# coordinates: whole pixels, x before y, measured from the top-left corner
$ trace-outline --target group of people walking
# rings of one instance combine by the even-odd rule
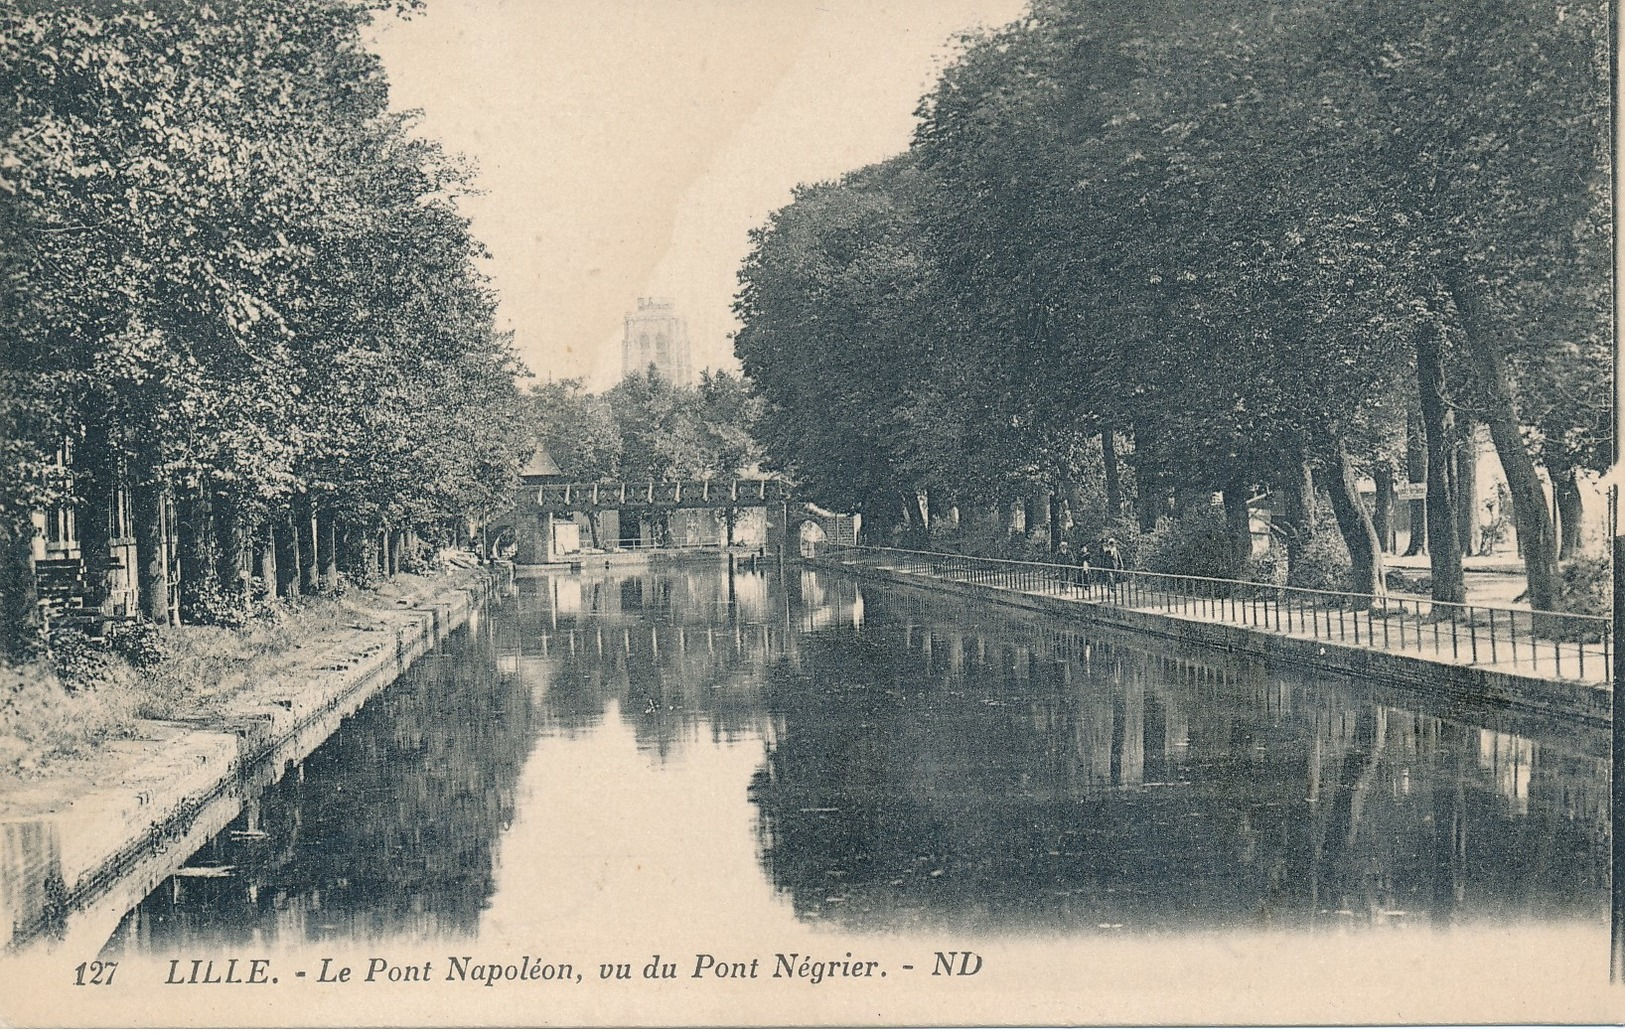
[[[1117,584],[1123,580],[1125,568],[1120,545],[1114,536],[1108,535],[1099,542],[1099,554],[1097,563],[1088,544],[1081,545],[1075,556],[1064,537],[1057,548],[1056,561],[1061,566],[1073,568],[1072,583],[1081,585],[1092,584]]]

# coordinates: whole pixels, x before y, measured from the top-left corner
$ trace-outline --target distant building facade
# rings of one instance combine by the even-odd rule
[[[686,321],[679,315],[675,303],[668,299],[656,298],[638,298],[636,309],[626,316],[623,343],[622,376],[644,370],[652,364],[669,380],[678,384],[690,384],[693,375]]]

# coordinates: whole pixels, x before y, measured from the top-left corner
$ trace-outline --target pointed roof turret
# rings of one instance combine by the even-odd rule
[[[522,482],[531,484],[566,480],[563,472],[544,446],[538,446],[529,460],[520,470],[519,475]]]

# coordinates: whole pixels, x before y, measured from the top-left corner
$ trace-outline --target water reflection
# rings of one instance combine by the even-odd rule
[[[521,679],[498,670],[496,643],[487,625],[453,636],[442,651],[421,658],[401,682],[345,722],[334,736],[245,807],[243,815],[123,920],[109,947],[161,952],[185,943],[266,945],[328,940],[425,939],[474,933],[493,886],[493,862],[502,832],[512,823],[517,772],[535,741],[537,722],[531,695]]]
[[[1601,732],[1428,703],[1372,687],[1277,673],[1227,655],[1092,631],[807,571],[733,572],[719,567],[561,575],[532,582],[354,718],[126,920],[111,946],[159,951],[187,941],[254,942],[545,935],[560,943],[593,935],[609,910],[639,908],[644,926],[834,929],[881,932],[926,929],[1114,935],[1142,931],[1605,919],[1607,862],[1606,743]]]
[[[1358,685],[1279,675],[1224,656],[1168,658],[1146,644],[979,615],[975,626],[942,619],[940,607],[871,592],[863,634],[819,633],[803,643],[800,664],[779,664],[769,677],[769,705],[783,723],[752,790],[763,811],[763,856],[775,882],[792,893],[798,914],[855,927],[946,926],[976,930],[1157,930],[1575,918],[1600,920],[1606,912],[1607,838],[1606,755],[1596,733],[1538,741],[1505,728],[1483,728],[1383,702]]]

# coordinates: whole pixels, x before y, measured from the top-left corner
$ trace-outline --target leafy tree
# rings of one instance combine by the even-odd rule
[[[338,571],[334,521],[341,513],[365,536],[382,524],[429,526],[486,503],[507,485],[520,445],[502,423],[515,412],[517,361],[491,325],[493,300],[472,264],[479,251],[454,203],[469,175],[389,111],[383,69],[361,40],[373,6],[351,0],[229,0],[224,4],[133,9],[87,1],[0,11],[0,75],[4,88],[5,265],[8,417],[35,463],[70,444],[90,604],[99,605],[106,590],[106,544],[113,489],[124,483],[134,502],[142,611],[155,620],[172,620],[162,514],[172,501],[180,515],[182,610],[197,611],[214,592],[246,593],[248,561],[276,528],[293,556],[305,588]]]
[[[608,401],[603,397],[583,392],[580,380],[563,380],[533,386],[527,396],[536,439],[549,453],[565,475],[573,480],[585,481],[614,477],[619,470],[623,448],[619,427]]]
[[[901,406],[923,360],[917,328],[925,294],[921,252],[909,227],[910,213],[894,189],[909,172],[897,163],[854,172],[842,182],[799,188],[793,204],[775,213],[768,228],[752,232],[753,249],[740,274],[742,287],[735,306],[743,324],[734,347],[763,402],[760,438],[768,456],[813,495],[838,508],[876,514],[887,523],[906,512],[915,487],[903,471]]]
[[[910,154],[800,192],[759,232],[741,275],[739,353],[766,400],[763,436],[771,456],[833,504],[853,506],[950,484],[953,496],[994,501],[1060,486],[1084,471],[1082,441],[1099,440],[1108,510],[1121,510],[1120,446],[1132,465],[1142,521],[1160,516],[1173,495],[1224,492],[1238,570],[1251,547],[1243,498],[1270,488],[1293,562],[1313,529],[1316,482],[1326,491],[1353,561],[1352,589],[1379,594],[1393,470],[1408,409],[1419,412],[1426,437],[1435,597],[1461,598],[1455,455],[1471,423],[1488,424],[1512,486],[1535,606],[1550,604],[1555,555],[1533,463],[1538,453],[1561,485],[1608,440],[1601,397],[1606,341],[1606,9],[1488,0],[1436,10],[1377,0],[1351,5],[1038,0],[1017,23],[970,40],[923,103]],[[1380,485],[1377,520],[1353,487],[1369,471]]]

